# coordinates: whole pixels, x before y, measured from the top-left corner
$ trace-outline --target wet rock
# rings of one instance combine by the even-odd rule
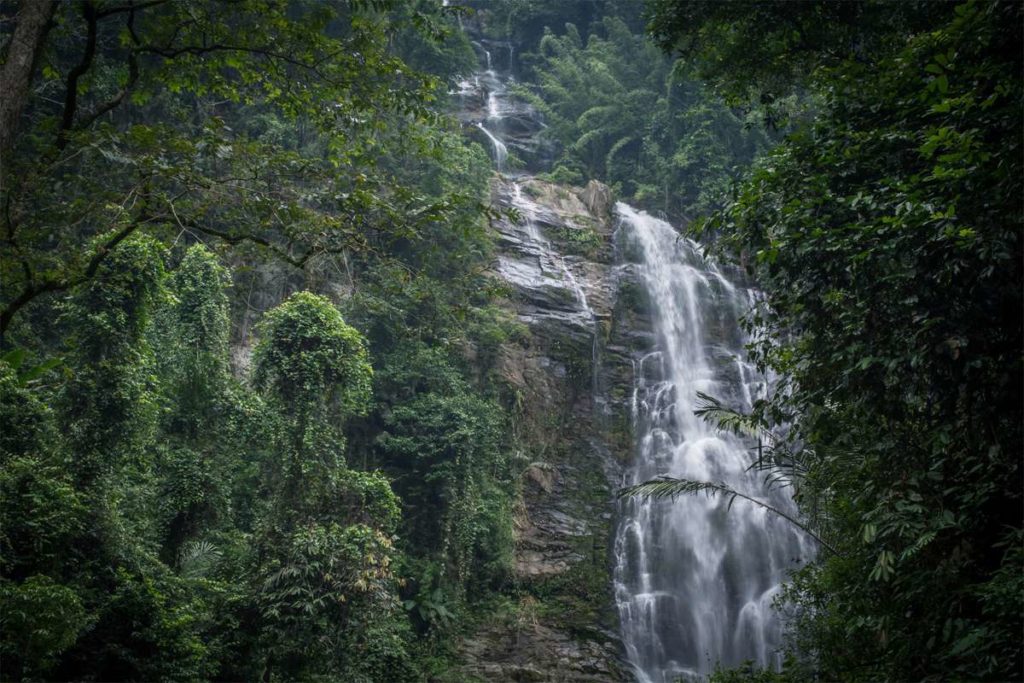
[[[613,201],[611,191],[609,187],[595,180],[590,180],[587,185],[579,194],[581,200],[591,215],[596,216],[607,229],[605,234],[611,235],[612,217],[611,211]]]
[[[515,553],[513,569],[525,594],[547,596],[531,618],[506,623],[491,619],[465,643],[466,673],[489,681],[627,681],[617,635],[617,614],[612,593],[609,556],[614,530],[614,490],[621,478],[622,464],[630,452],[628,387],[632,385],[637,348],[648,349],[652,341],[644,314],[617,301],[621,275],[613,265],[613,220],[610,190],[596,182],[585,188],[567,188],[532,177],[497,178],[492,187],[494,204],[517,207],[527,220],[493,222],[498,249],[493,271],[510,285],[509,307],[530,330],[529,338],[500,348],[496,369],[518,397],[517,423],[524,433],[520,443],[529,459],[520,476],[521,499],[514,516]],[[597,243],[588,255],[571,251],[584,238]]]
[[[551,493],[555,485],[557,476],[557,471],[551,464],[538,462],[531,464],[524,474],[524,479],[540,488],[545,493]]]

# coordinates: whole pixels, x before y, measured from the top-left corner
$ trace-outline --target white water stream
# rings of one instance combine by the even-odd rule
[[[704,676],[718,664],[735,665],[750,659],[765,667],[772,665],[782,629],[771,602],[788,570],[811,550],[799,533],[786,521],[741,499],[731,506],[720,498],[684,496],[673,501],[633,499],[623,502],[614,550],[614,580],[623,640],[637,679],[645,683],[665,683]],[[694,415],[700,391],[745,410],[764,389],[763,381],[744,357],[738,319],[752,304],[752,292],[734,285],[713,262],[704,259],[696,242],[680,237],[671,225],[619,202],[620,237],[647,294],[657,346],[636,363],[633,396],[633,420],[636,439],[634,462],[623,483],[629,485],[663,476],[723,483],[786,510],[792,505],[781,491],[767,491],[760,474],[748,470],[752,457],[749,443],[720,431]]]
[[[508,157],[508,153],[507,146],[484,125],[478,122],[476,125],[488,138],[491,142],[494,153],[494,159],[495,167],[499,172],[504,171],[506,162]]]

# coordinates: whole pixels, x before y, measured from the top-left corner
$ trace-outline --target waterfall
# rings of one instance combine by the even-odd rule
[[[494,157],[495,167],[499,172],[503,170],[508,157],[508,153],[507,146],[495,135],[482,124],[478,122],[477,127],[487,136],[491,143],[494,151]]]
[[[508,96],[505,82],[492,67],[491,52],[485,49],[486,61],[486,69],[483,75],[483,81],[486,93],[486,127],[482,121],[475,124],[485,134],[491,143],[494,153],[495,168],[500,172],[504,171],[508,155],[508,148],[497,132],[501,130],[502,120],[504,113],[501,101]]]
[[[531,249],[537,256],[541,279],[531,284],[536,287],[545,280],[554,281],[572,292],[575,298],[575,310],[580,312],[586,325],[592,328],[596,323],[596,317],[588,302],[586,294],[580,283],[566,263],[564,258],[543,235],[538,224],[538,217],[545,209],[525,196],[520,183],[516,182],[512,186],[511,205],[520,211],[527,238],[527,249]],[[514,279],[513,275],[506,276]]]
[[[490,148],[496,170],[503,174],[511,172],[516,175],[543,169],[543,162],[551,151],[551,143],[542,139],[539,134],[545,127],[541,115],[530,103],[517,96],[513,85],[515,81],[510,67],[515,51],[511,44],[483,40],[472,42],[483,64],[472,76],[462,79],[451,93],[459,98],[460,110],[458,116],[465,123],[471,125],[483,133]],[[504,64],[501,52],[492,53],[491,48],[507,48],[509,64]]]
[[[717,663],[728,666],[750,660],[771,667],[782,629],[771,603],[789,569],[812,550],[793,526],[763,509],[740,500],[730,507],[725,499],[687,496],[672,501],[630,500],[622,502],[614,552],[614,585],[626,653],[639,682],[668,683],[679,678],[696,679],[712,671]],[[747,410],[765,387],[743,355],[744,340],[737,320],[753,301],[752,292],[732,283],[714,263],[702,257],[697,243],[680,237],[670,224],[618,203],[620,249],[648,297],[656,346],[636,361],[632,405],[636,440],[633,466],[626,472],[624,486],[664,475],[723,483],[787,510],[793,506],[783,492],[767,490],[759,473],[748,471],[752,456],[742,439],[719,431],[693,414],[700,391]]]
[[[814,550],[793,526],[763,509],[740,500],[729,509],[728,500],[688,497],[670,501],[627,500],[620,504],[613,550],[614,566],[613,587],[626,657],[640,683],[672,683],[680,678],[700,679],[718,664],[729,666],[748,660],[772,667],[781,638],[781,623],[771,604],[789,570]],[[636,447],[622,483],[627,486],[664,475],[726,484],[781,509],[793,511],[786,492],[766,490],[759,473],[748,471],[752,456],[742,438],[721,433],[694,415],[699,391],[746,410],[765,390],[765,382],[745,358],[739,318],[753,303],[753,292],[732,282],[726,273],[701,255],[699,245],[683,238],[668,224],[620,203],[617,210],[618,272],[635,279],[648,298],[654,343],[647,353],[635,357],[631,405]],[[504,279],[516,287],[525,304],[519,318],[528,324],[557,325],[562,334],[591,345],[594,414],[610,410],[599,381],[600,347],[597,318],[573,267],[543,233],[543,227],[559,223],[551,210],[527,196],[528,175],[521,171],[505,176],[498,186],[505,203],[519,210],[523,221],[497,223],[502,249],[497,266]],[[518,159],[537,158],[537,135],[544,127],[535,110],[512,94],[510,73],[497,71],[490,51],[477,44],[487,67],[458,86],[465,105],[462,119],[480,129],[490,142],[497,171],[506,173],[511,151]]]

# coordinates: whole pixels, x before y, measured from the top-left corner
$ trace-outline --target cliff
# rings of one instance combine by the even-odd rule
[[[621,465],[630,454],[628,387],[632,385],[631,347],[637,343],[637,313],[620,302],[621,269],[615,266],[615,221],[609,188],[593,181],[584,188],[563,187],[534,178],[508,179],[497,175],[493,183],[493,203],[519,211],[518,220],[503,219],[492,224],[499,250],[494,270],[509,286],[505,304],[529,331],[501,348],[497,368],[516,409],[517,445],[525,464],[520,475],[520,499],[515,520],[515,569],[519,598],[506,612],[485,620],[463,643],[464,675],[488,681],[619,681],[627,678],[622,660],[611,574],[616,489],[621,479]]]

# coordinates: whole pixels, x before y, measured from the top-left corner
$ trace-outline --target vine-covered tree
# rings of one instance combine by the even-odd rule
[[[267,489],[272,497],[259,529],[257,582],[259,611],[266,621],[264,628],[267,655],[266,672],[279,671],[289,677],[330,675],[378,680],[366,674],[376,667],[399,675],[411,665],[402,662],[401,640],[391,633],[398,646],[384,655],[387,661],[376,661],[359,652],[376,638],[388,637],[389,615],[399,608],[391,566],[394,554],[392,537],[399,517],[397,502],[386,480],[376,474],[350,471],[344,466],[342,419],[366,411],[372,373],[362,335],[345,323],[336,307],[328,299],[301,291],[264,316],[254,360],[254,380],[265,391],[269,405],[280,417]]]

